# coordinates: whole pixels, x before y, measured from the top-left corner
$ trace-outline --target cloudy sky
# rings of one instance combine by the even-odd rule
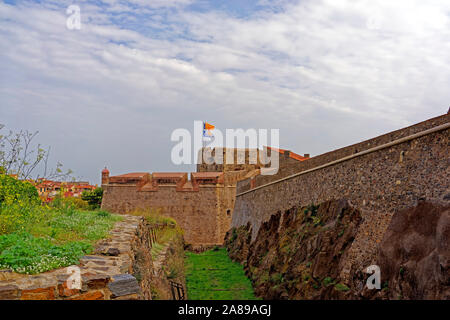
[[[133,171],[190,171],[193,166],[174,166],[169,157],[175,143],[170,141],[171,132],[178,127],[193,130],[193,120],[206,120],[220,128],[280,128],[280,145],[301,154],[308,153],[315,155],[367,139],[447,112],[450,102],[450,0],[310,0],[288,1],[250,0],[95,0],[4,1],[0,1],[0,122],[11,129],[39,130],[38,141],[52,147],[51,162],[60,161],[80,177],[98,184],[101,170],[106,164],[113,175]],[[81,29],[70,30],[67,26],[69,4],[80,6]]]

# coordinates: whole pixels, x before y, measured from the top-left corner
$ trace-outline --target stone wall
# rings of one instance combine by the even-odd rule
[[[123,221],[118,222],[110,233],[110,238],[99,241],[93,254],[82,257],[77,267],[81,276],[81,289],[73,289],[69,284],[72,267],[63,268],[35,275],[24,275],[5,270],[0,270],[0,299],[17,300],[105,300],[142,299],[151,299],[150,285],[152,274],[152,263],[150,253],[150,244],[149,229],[143,217],[123,216]]]
[[[184,241],[181,234],[177,234],[169,241],[171,242],[165,244],[164,247],[159,254],[153,261],[153,280],[151,284],[152,290],[152,300],[173,300],[173,296],[171,282],[179,284],[183,287],[184,297],[187,301],[186,282],[184,272],[184,261],[185,257],[184,248]],[[176,296],[175,300],[179,300],[176,292]]]
[[[302,173],[291,178],[260,187],[254,190],[241,193],[237,195],[232,223],[232,227],[239,227],[251,223],[253,241],[261,223],[268,220],[272,214],[297,206],[303,206],[313,203],[317,204],[334,199],[346,198],[361,212],[363,220],[349,253],[348,265],[343,269],[344,273],[349,271],[353,263],[363,268],[373,263],[377,244],[381,241],[387,227],[394,212],[415,206],[420,198],[439,203],[450,201],[450,186],[449,128],[444,129],[372,152],[364,154],[314,170],[314,165],[342,157],[359,149],[383,143],[449,122],[450,116],[445,115],[405,129],[401,130],[346,148],[321,156],[319,160],[309,159],[298,164]],[[237,185],[244,185],[249,184],[248,180]]]
[[[404,128],[364,141],[342,148],[332,151],[307,159],[307,161],[291,161],[287,162],[282,159],[285,157],[280,157],[280,167],[278,173],[275,175],[258,176],[251,180],[250,179],[242,181],[237,185],[237,192],[238,194],[249,190],[256,187],[261,186],[299,172],[317,167],[342,158],[347,157],[366,150],[388,143],[397,139],[403,138],[434,127],[450,122],[450,114],[446,114],[413,125],[408,127]]]
[[[184,231],[185,242],[194,246],[201,245],[206,246],[220,244],[223,242],[223,238],[231,222],[231,216],[227,218],[227,210],[232,210],[232,207],[227,207],[228,203],[223,197],[226,190],[233,187],[217,186],[201,186],[199,192],[178,192],[174,186],[161,186],[157,192],[139,192],[135,186],[110,186],[105,187],[104,201],[103,199],[102,208],[109,211],[119,213],[125,213],[133,211],[137,209],[144,209],[152,208],[157,210],[165,216],[175,219],[177,223]]]
[[[102,208],[111,212],[120,213],[127,213],[137,210],[153,210],[165,216],[173,218],[183,230],[186,243],[191,245],[195,248],[222,244],[225,234],[230,227],[235,198],[235,190],[237,181],[259,174],[258,169],[249,171],[242,170],[224,173],[220,172],[200,172],[192,173],[190,181],[185,173],[133,173],[117,176],[103,176],[102,186],[104,190]]]

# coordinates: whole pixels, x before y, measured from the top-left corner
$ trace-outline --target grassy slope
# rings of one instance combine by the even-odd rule
[[[210,250],[200,254],[196,254],[188,252],[186,254],[186,282],[188,298],[192,300],[253,300],[255,298],[250,280],[246,277],[241,265],[230,260],[225,249],[220,249],[217,251]]]
[[[25,225],[18,233],[0,235],[0,269],[11,269],[20,273],[39,273],[77,263],[79,257],[90,252],[94,243],[98,240],[107,237],[109,231],[121,217],[100,211],[64,210],[59,211],[47,209],[45,216]]]

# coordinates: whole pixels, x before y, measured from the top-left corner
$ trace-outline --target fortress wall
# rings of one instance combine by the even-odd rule
[[[417,205],[419,199],[424,198],[432,201],[449,203],[450,199],[450,159],[449,138],[450,132],[448,128],[376,151],[355,157],[351,159],[309,172],[241,194],[238,192],[231,227],[238,227],[250,223],[252,228],[252,239],[254,240],[261,224],[269,219],[272,214],[297,206],[304,206],[312,203],[317,204],[330,200],[345,198],[363,212],[363,222],[351,247],[348,270],[354,262],[362,268],[372,264],[377,245],[381,240],[394,212]],[[449,122],[449,116],[445,115],[359,144],[317,157],[303,162],[298,165],[304,169],[350,154],[357,149],[372,147],[440,124]],[[237,184],[249,185],[248,181]]]
[[[252,187],[257,187],[280,179],[301,171],[307,170],[363,151],[419,132],[450,122],[450,114],[445,114],[407,127],[361,142],[342,148],[313,157],[305,161],[287,161],[283,160],[283,155],[280,155],[280,167],[278,172],[276,175],[268,176],[261,176],[255,177],[252,183]],[[242,181],[237,185],[237,194],[251,189],[250,180]]]
[[[186,243],[196,246],[205,246],[222,244],[226,231],[228,231],[231,221],[231,214],[227,216],[227,209],[232,211],[234,199],[230,197],[235,193],[235,187],[227,187],[216,185],[207,186],[201,185],[198,191],[194,191],[186,192],[177,190],[176,186],[171,185],[165,186],[160,184],[157,191],[138,191],[137,185],[119,185],[109,184],[104,186],[105,190],[102,204],[102,208],[109,211],[119,213],[127,213],[137,209],[141,209],[152,208],[161,210],[161,214],[175,219],[180,227],[184,230],[184,236]]]

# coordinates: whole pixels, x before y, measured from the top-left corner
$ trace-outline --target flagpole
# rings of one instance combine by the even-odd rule
[[[202,137],[202,153],[203,155],[203,150],[205,147],[205,141],[204,137],[205,127],[205,121],[203,121]]]

